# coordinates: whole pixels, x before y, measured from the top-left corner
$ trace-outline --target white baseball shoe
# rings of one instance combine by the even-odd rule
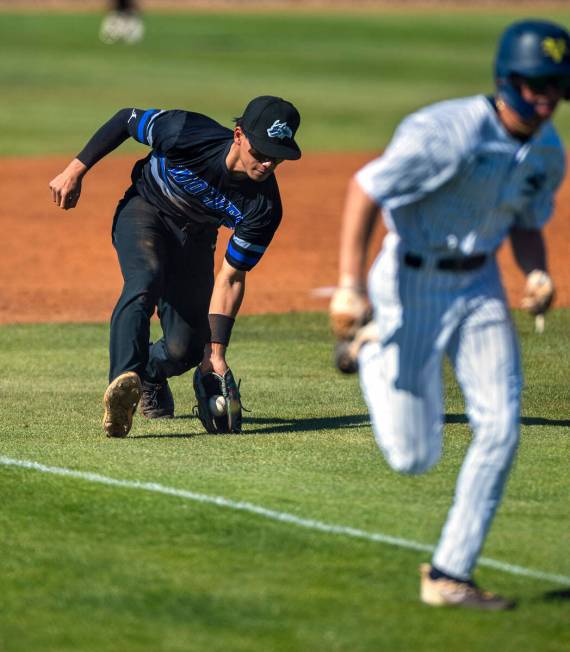
[[[100,40],[106,44],[111,45],[122,40],[128,44],[134,44],[139,42],[143,39],[145,31],[144,23],[140,14],[136,12],[124,12],[114,11],[107,14],[102,21],[99,33]]]
[[[458,581],[447,578],[432,579],[430,576],[431,564],[422,564],[420,568],[421,582],[421,601],[431,606],[452,606],[484,610],[504,610],[513,608],[515,603],[495,594],[482,590],[469,581]]]
[[[127,436],[132,426],[133,417],[142,394],[142,385],[138,374],[132,371],[123,373],[113,380],[106,390],[103,400],[105,410],[103,420],[103,427],[108,437],[114,437],[123,438]]]
[[[104,18],[101,24],[99,35],[100,40],[104,43],[110,45],[115,43],[122,38],[123,28],[123,16],[121,12],[109,12]]]
[[[123,21],[122,38],[124,42],[130,45],[140,42],[143,38],[145,33],[145,27],[142,19],[140,15],[136,13],[130,13],[129,15],[125,16]]]

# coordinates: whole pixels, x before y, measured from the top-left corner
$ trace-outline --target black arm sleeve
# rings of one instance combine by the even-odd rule
[[[76,158],[90,168],[105,156],[115,149],[130,137],[128,129],[128,121],[131,114],[131,109],[126,108],[119,111],[94,134]]]

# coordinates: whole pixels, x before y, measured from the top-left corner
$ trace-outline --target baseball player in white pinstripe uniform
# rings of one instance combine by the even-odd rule
[[[421,566],[421,599],[429,605],[452,605],[488,609],[508,609],[514,603],[478,588],[472,581],[472,573],[499,502],[518,445],[520,400],[522,380],[518,347],[494,253],[505,238],[510,237],[517,263],[527,276],[524,305],[532,314],[542,315],[550,305],[555,290],[547,270],[541,229],[551,215],[554,195],[565,173],[564,150],[550,119],[559,101],[570,96],[570,36],[564,28],[546,21],[528,20],[509,25],[501,38],[496,59],[496,94],[447,101],[424,108],[403,120],[384,155],[366,165],[352,179],[346,199],[341,240],[339,285],[330,305],[332,327],[339,338],[365,340],[362,329],[372,304],[374,319],[365,331],[375,330],[375,340],[361,345],[357,360],[363,392],[371,415],[375,438],[390,465],[397,471],[416,474],[428,471],[439,459],[442,447],[443,408],[441,370],[443,356],[448,355],[463,393],[473,437],[457,481],[455,496],[431,563]],[[368,293],[364,290],[365,265],[369,236],[381,206],[388,231],[383,247],[368,276]]]

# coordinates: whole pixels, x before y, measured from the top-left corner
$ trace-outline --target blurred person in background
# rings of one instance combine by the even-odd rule
[[[99,35],[102,42],[106,44],[112,44],[122,41],[128,44],[135,44],[143,39],[145,30],[141,12],[137,0],[110,0],[109,9],[101,24]]]

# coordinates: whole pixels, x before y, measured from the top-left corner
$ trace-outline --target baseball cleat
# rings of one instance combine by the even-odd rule
[[[173,396],[167,381],[160,383],[151,383],[145,380],[142,385],[142,392],[140,404],[141,411],[144,416],[149,419],[164,418],[173,418],[174,414],[174,401]]]
[[[142,393],[142,387],[140,379],[136,373],[131,371],[123,373],[113,380],[106,390],[103,401],[105,411],[103,419],[103,425],[108,437],[113,437],[122,438],[127,436],[132,426],[132,420]]]
[[[459,581],[447,578],[432,579],[430,576],[431,564],[422,564],[420,568],[421,582],[421,601],[431,606],[454,606],[458,607],[493,611],[511,609],[515,606],[515,603],[495,594],[482,590],[469,581]]]

